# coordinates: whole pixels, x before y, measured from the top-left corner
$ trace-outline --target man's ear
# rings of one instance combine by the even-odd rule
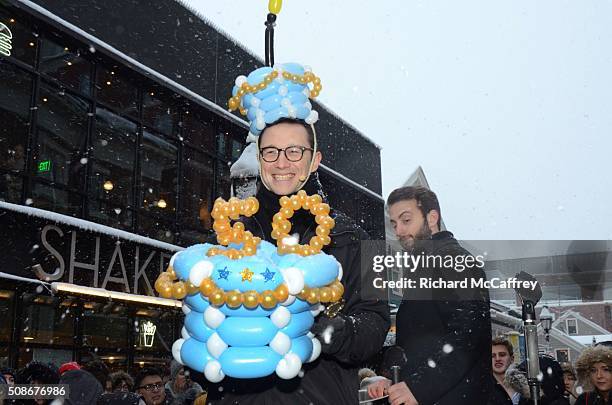
[[[322,153],[319,151],[318,150],[315,154],[313,159],[311,173],[315,172],[317,170],[322,159]]]
[[[428,212],[426,217],[429,228],[432,234],[434,234],[440,231],[438,224],[438,223],[440,216],[438,211],[433,209]]]

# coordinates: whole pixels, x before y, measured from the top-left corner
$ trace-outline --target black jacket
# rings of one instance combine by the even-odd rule
[[[609,394],[608,400],[606,402],[603,397],[600,393],[596,391],[586,392],[580,395],[576,400],[575,405],[612,405],[612,395]]]
[[[364,301],[360,296],[361,285],[360,268],[360,240],[368,240],[368,235],[349,218],[345,215],[333,210],[331,215],[335,220],[335,226],[330,235],[332,241],[330,245],[324,248],[325,252],[334,256],[340,263],[343,269],[342,282],[345,288],[344,297],[346,304],[342,312],[348,321],[340,333],[335,333],[333,339],[333,350],[328,354],[322,353],[318,360],[303,365],[304,376],[285,381],[274,375],[257,379],[235,379],[227,377],[218,384],[209,384],[208,393],[208,401],[212,404],[269,404],[273,405],[290,404],[337,405],[358,403],[359,380],[357,372],[361,365],[380,350],[384,342],[389,326],[389,312],[387,304],[381,301]],[[260,205],[258,213],[252,217],[243,219],[246,229],[265,240],[276,243],[270,238],[272,218],[279,208],[278,196],[260,186],[257,195]],[[311,237],[315,235],[316,224],[312,215],[308,211],[298,210],[291,219],[292,225],[291,233],[297,232],[300,236],[300,244],[307,244]],[[310,195],[321,192],[316,176],[311,176],[304,189]]]
[[[405,288],[403,301],[397,313],[397,331],[396,344],[403,348],[408,362],[401,370],[401,378],[405,381],[420,405],[442,404],[440,405],[487,404],[489,392],[492,388],[491,351],[491,329],[488,290],[476,290],[472,300],[439,298],[438,290],[432,290],[433,298],[415,300],[408,295],[414,293]],[[444,231],[435,234],[427,244],[419,248],[419,254],[450,256],[472,256],[468,251],[461,247],[450,232]],[[412,277],[430,276],[437,278],[441,276],[447,279],[473,277],[485,277],[483,270],[458,273],[453,270],[430,268],[413,271]]]

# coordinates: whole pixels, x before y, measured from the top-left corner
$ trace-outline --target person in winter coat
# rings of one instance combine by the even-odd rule
[[[359,382],[357,373],[362,364],[381,349],[389,327],[389,307],[382,301],[364,299],[361,295],[360,242],[369,238],[367,233],[345,215],[332,208],[331,215],[336,223],[330,234],[331,244],[323,248],[324,252],[334,256],[342,266],[345,305],[337,315],[328,317],[320,313],[311,330],[321,341],[321,355],[317,360],[303,365],[303,375],[289,380],[281,379],[275,375],[256,379],[235,379],[227,377],[219,383],[208,385],[208,402],[212,404],[302,404],[333,405],[358,403]],[[275,244],[271,237],[273,216],[280,208],[279,197],[289,196],[303,189],[309,195],[318,194],[324,196],[316,172],[322,157],[321,152],[317,150],[314,127],[295,119],[281,119],[267,126],[258,138],[260,176],[256,197],[259,202],[259,211],[252,217],[243,219],[246,228],[256,236]],[[307,244],[315,232],[317,225],[312,214],[303,210],[297,210],[290,220],[292,224],[291,233],[296,234],[301,244]]]
[[[396,316],[396,344],[405,350],[407,362],[401,369],[401,382],[393,385],[388,381],[374,384],[369,387],[369,393],[372,398],[378,398],[387,390],[391,404],[423,405],[436,404],[444,405],[481,404],[487,403],[491,382],[491,329],[488,291],[483,289],[439,289],[435,288],[420,290],[404,288],[404,297]],[[475,262],[475,258],[456,241],[450,232],[441,230],[440,206],[435,193],[423,187],[404,187],[392,191],[387,202],[392,226],[402,246],[413,257],[434,257],[429,266],[421,265],[404,272],[404,277],[416,277],[415,281],[418,286],[421,279],[443,279],[448,282],[468,278],[481,279],[485,277],[483,269],[476,266],[469,268],[460,268],[459,263]],[[450,268],[441,268],[437,257],[453,259]]]
[[[203,388],[196,382],[191,380],[189,376],[190,372],[186,370],[183,366],[175,360],[172,360],[170,367],[170,380],[165,385],[165,389],[169,391],[174,399],[173,401],[173,405],[191,405],[198,395],[203,392]]]
[[[612,348],[601,345],[592,347],[586,348],[580,355],[575,364],[579,382],[586,387],[593,387],[592,391],[585,392],[579,396],[574,405],[612,405],[612,397],[611,393],[612,387]]]

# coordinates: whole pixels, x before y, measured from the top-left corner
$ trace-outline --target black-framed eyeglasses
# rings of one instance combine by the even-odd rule
[[[139,389],[143,389],[147,391],[160,390],[164,387],[163,383],[158,383],[154,384],[149,384],[142,386],[139,387]]]
[[[293,145],[285,148],[277,148],[272,146],[266,147],[260,149],[260,155],[264,161],[270,163],[275,162],[278,160],[281,150],[284,154],[286,159],[291,162],[295,162],[300,161],[303,157],[305,151],[313,151],[312,148],[301,146]]]

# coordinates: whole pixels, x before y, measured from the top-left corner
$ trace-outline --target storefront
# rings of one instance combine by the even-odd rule
[[[11,0],[0,3],[0,241],[3,252],[0,257],[0,315],[5,322],[0,323],[0,365],[22,366],[31,360],[60,362],[100,357],[114,368],[127,368],[161,361],[170,357],[170,345],[179,336],[182,313],[179,308],[148,301],[155,276],[164,269],[173,251],[203,241],[211,232],[210,206],[217,196],[230,197],[229,166],[240,156],[247,133],[246,123],[226,110],[226,97],[236,76],[262,63],[210,24],[174,1],[155,7],[145,1],[47,1]],[[317,106],[322,118],[318,130],[326,164],[320,171],[321,181],[330,194],[330,203],[350,215],[374,237],[384,237],[379,148],[323,106]],[[55,283],[127,293],[144,299],[126,300],[78,291],[54,290]],[[368,165],[355,165],[355,159],[369,161]]]

